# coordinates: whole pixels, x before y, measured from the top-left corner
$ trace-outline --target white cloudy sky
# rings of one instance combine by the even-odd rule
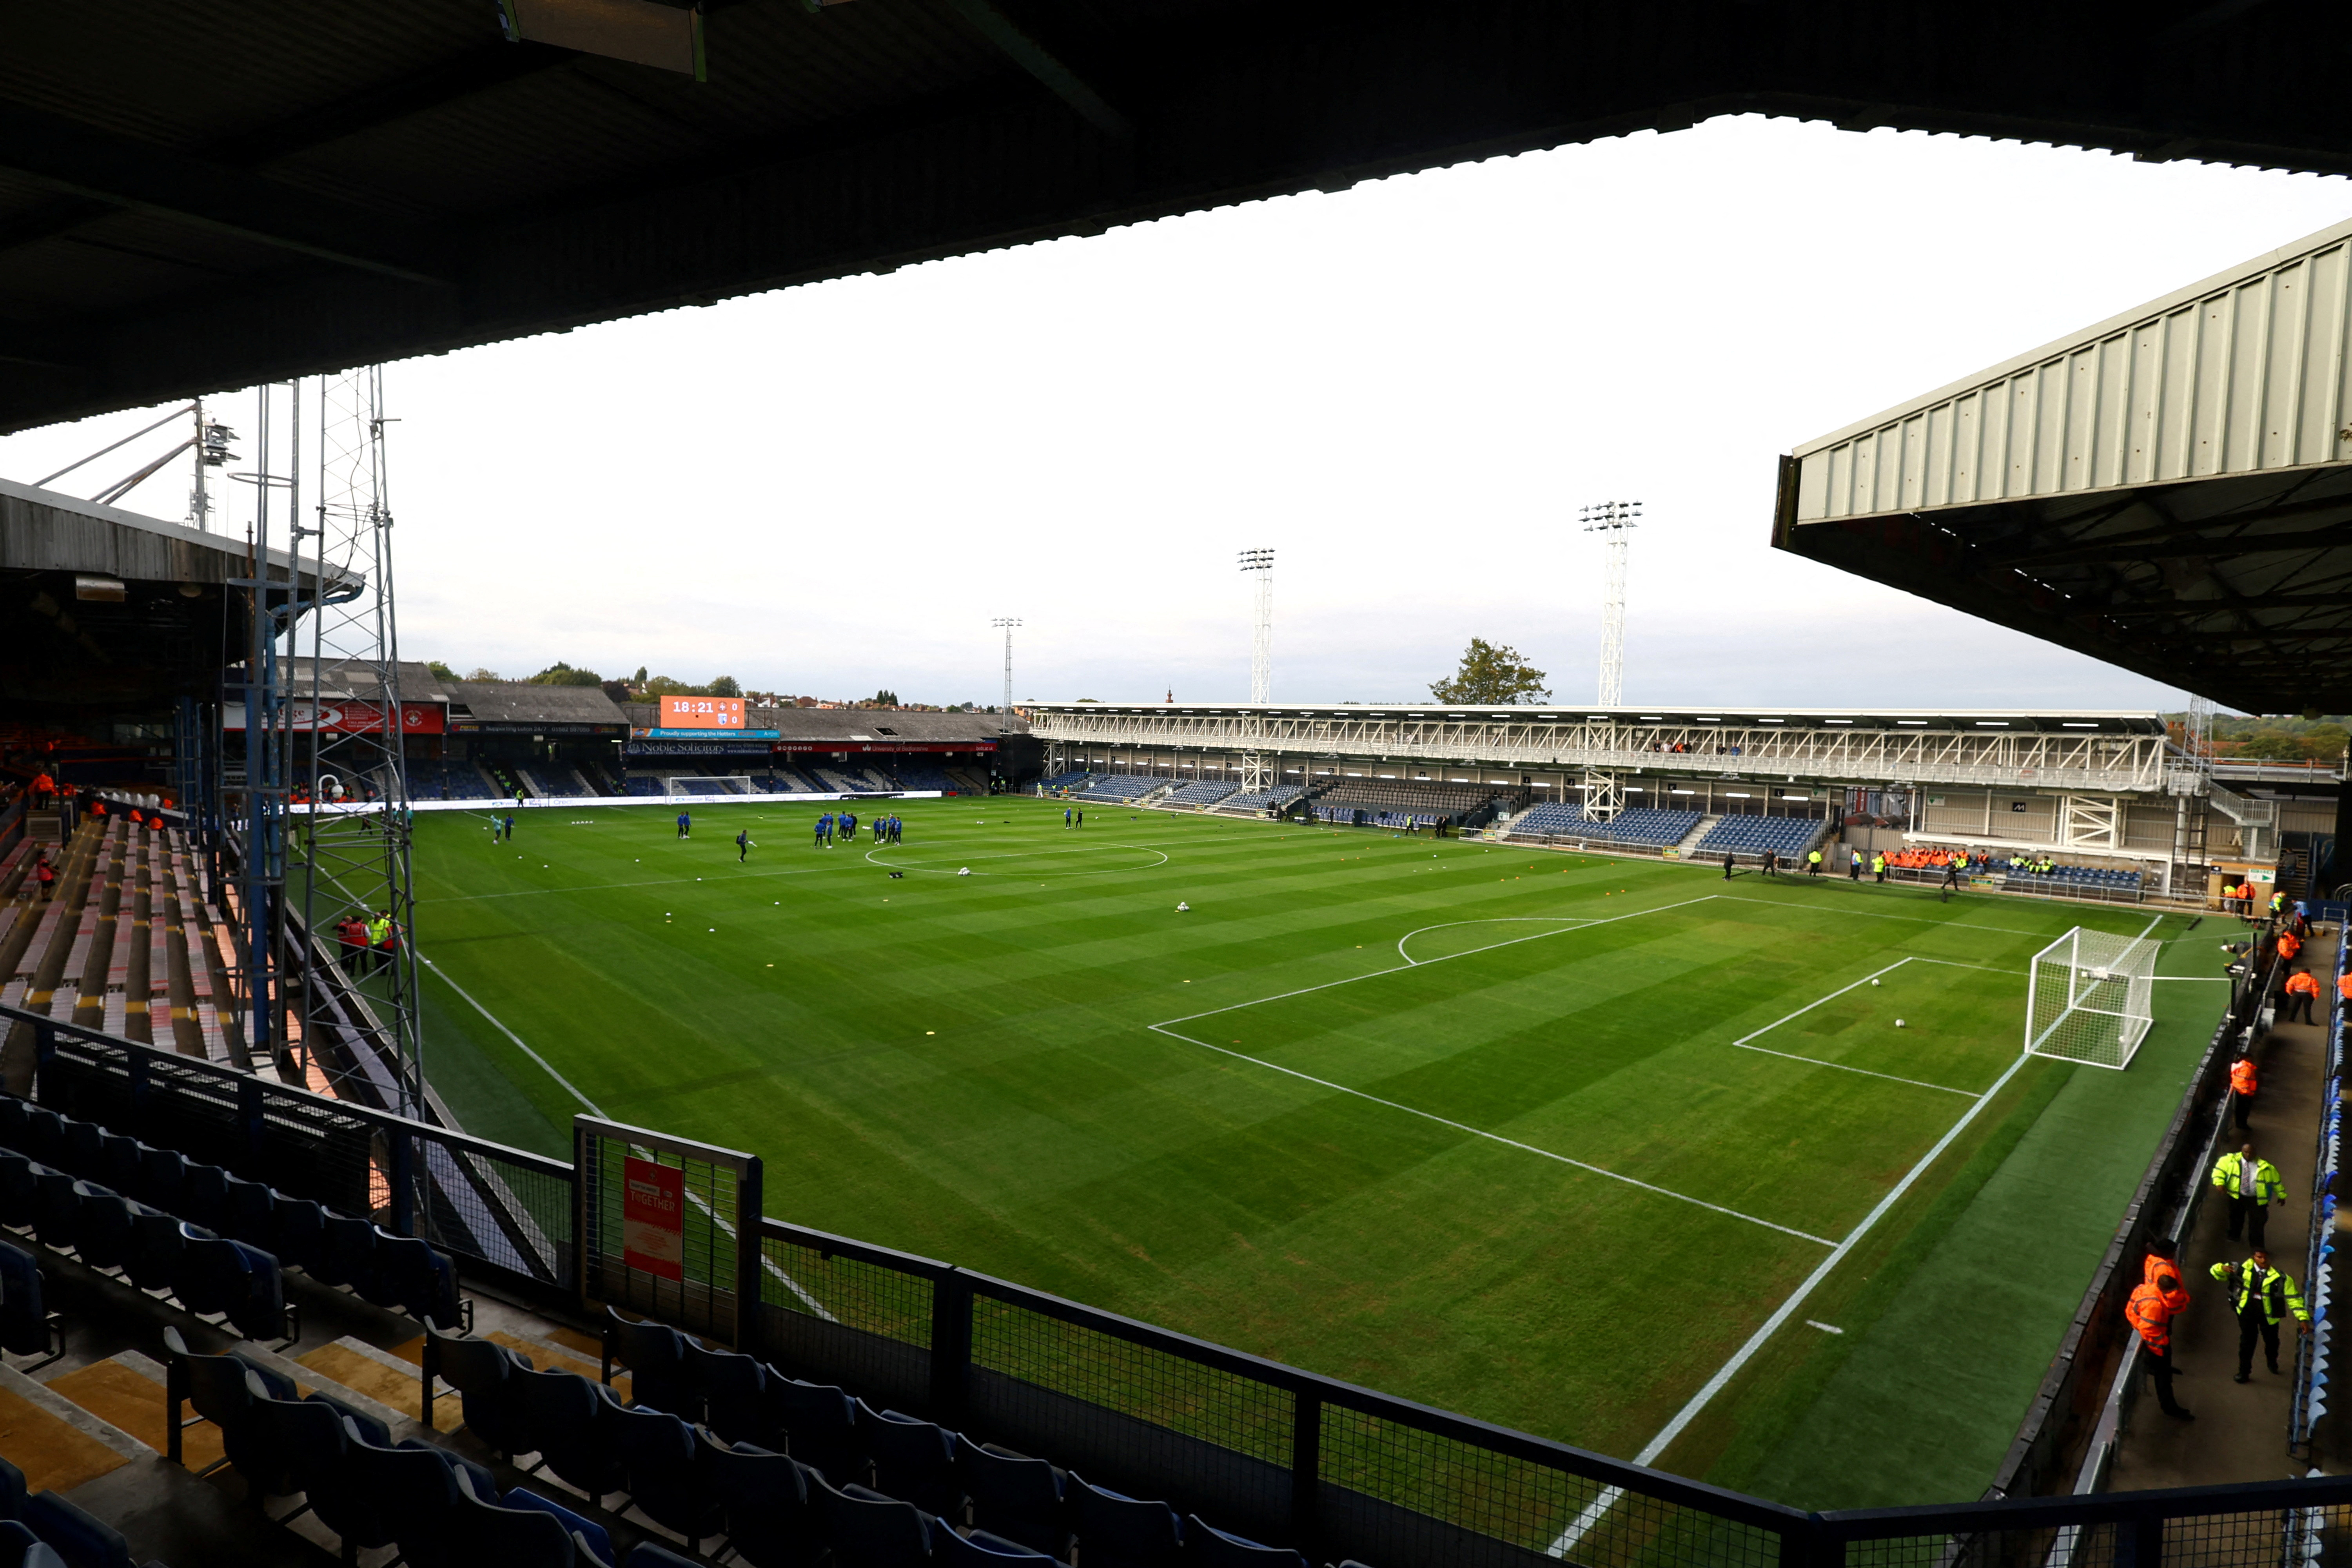
[[[1246,696],[1250,599],[1234,552],[1276,547],[1277,700],[1406,700],[1448,669],[1473,634],[1516,645],[1570,699],[1593,689],[1599,624],[1598,547],[1573,526],[1580,503],[1638,496],[1649,515],[1633,545],[1626,690],[1632,701],[2161,705],[2173,696],[2140,679],[1769,549],[1775,453],[2336,221],[2352,212],[2352,183],[1741,117],[929,265],[388,367],[404,652],[522,675],[553,661],[829,695],[992,700],[1000,681],[992,616],[1018,616],[1017,697],[1209,700]],[[0,439],[0,474],[26,481],[143,421],[130,414]],[[187,486],[177,465],[125,504],[177,518]],[[106,458],[84,489],[133,465]]]

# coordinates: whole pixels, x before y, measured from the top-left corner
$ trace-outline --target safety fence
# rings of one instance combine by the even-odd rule
[[[570,1164],[158,1047],[131,1041],[16,1008],[0,1006],[0,1016],[31,1027],[37,1100],[59,1110],[349,1215],[373,1215],[391,1230],[424,1238],[492,1284],[570,1298],[576,1276],[572,1225],[573,1173]]]
[[[2316,1424],[2326,1409],[2330,1380],[2332,1326],[2328,1310],[2332,1298],[2332,1258],[2337,1196],[2331,1188],[2341,1164],[2346,1010],[2341,984],[2352,957],[2352,931],[2340,926],[2325,1041],[2324,1072],[2311,1196],[2312,1222],[2304,1274],[2313,1321],[2311,1331],[2297,1338],[2289,1444],[2291,1451],[2316,1463],[2313,1439]]]
[[[756,1215],[756,1159],[583,1116],[571,1165],[12,1009],[37,1031],[38,1099],[64,1110],[420,1236],[456,1257],[468,1282],[563,1315],[619,1297],[652,1315],[736,1343],[788,1372],[1067,1466],[1098,1486],[1170,1500],[1226,1528],[1380,1568],[1536,1568],[1560,1561],[1605,1568],[2305,1568],[2352,1497],[2352,1479],[2075,1498],[2018,1498],[1948,1507],[1809,1513],[1339,1382],[948,1264]],[[641,1161],[677,1173],[655,1182],[685,1206],[673,1250],[636,1234],[627,1188]],[[735,1245],[751,1223],[757,1248]]]
[[[2131,1372],[2136,1342],[2124,1319],[2123,1303],[2139,1281],[2139,1263],[2151,1238],[2181,1239],[2192,1226],[2208,1184],[2203,1179],[2229,1112],[2229,1064],[2258,1026],[2279,975],[2275,963],[2256,974],[2238,977],[2227,1007],[2067,1329],[1986,1496],[2012,1499],[2061,1491],[2093,1492],[2102,1485],[2138,1381]]]

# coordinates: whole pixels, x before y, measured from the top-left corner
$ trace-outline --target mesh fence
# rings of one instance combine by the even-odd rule
[[[933,1383],[931,1350],[936,1292],[935,1275],[835,1250],[817,1238],[786,1231],[770,1222],[761,1237],[761,1338],[781,1368],[810,1381],[844,1385],[880,1407],[886,1403],[901,1407],[927,1403]]]
[[[444,1250],[477,1258],[541,1284],[567,1289],[573,1276],[573,1189],[570,1167],[492,1146],[396,1131],[377,1140],[383,1169],[391,1169],[391,1138],[410,1139],[405,1165],[411,1175],[413,1228],[429,1243]]]
[[[1123,1336],[1110,1328],[1089,1327],[984,1291],[972,1302],[971,1368],[966,1393],[971,1420],[1027,1452],[1085,1454],[1088,1479],[1152,1497],[1217,1499],[1240,1529],[1287,1522],[1294,1511],[1291,1479],[1297,1396],[1286,1388]]]
[[[1596,1568],[1631,1568],[1649,1564],[1689,1564],[1696,1568],[1774,1568],[1780,1558],[1779,1532],[1613,1485],[1381,1415],[1327,1404],[1321,1416],[1319,1524],[1335,1551],[1370,1562],[1516,1564],[1565,1560]]]
[[[588,1230],[583,1240],[583,1287],[589,1297],[731,1343],[738,1338],[738,1270],[739,1173],[733,1167],[666,1148],[652,1147],[627,1136],[583,1127],[579,1176]],[[679,1215],[681,1253],[677,1279],[628,1263],[625,1237],[625,1171],[631,1160],[645,1161],[679,1172],[684,1201]]]

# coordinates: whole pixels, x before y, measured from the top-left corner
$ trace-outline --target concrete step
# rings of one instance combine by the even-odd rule
[[[1694,853],[1696,847],[1722,819],[1721,814],[1702,815],[1701,819],[1677,846],[1675,852],[1678,857],[1687,858]]]

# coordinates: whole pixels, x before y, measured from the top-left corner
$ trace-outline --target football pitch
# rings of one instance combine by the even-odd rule
[[[1083,830],[1064,826],[1064,803],[1011,798],[903,802],[904,845],[814,846],[814,805],[696,804],[692,839],[677,840],[674,805],[520,812],[511,846],[467,813],[419,816],[415,857],[429,1078],[470,1131],[562,1155],[578,1110],[761,1153],[772,1214],[933,1257],[1405,1396],[1814,1508],[1974,1498],[1992,1474],[2223,1005],[2217,928],[2131,908],[2044,904],[1833,879],[1724,879],[1717,868],[1090,805]],[[2164,940],[2155,1029],[2126,1073],[2021,1057],[2028,958],[2074,924]]]

